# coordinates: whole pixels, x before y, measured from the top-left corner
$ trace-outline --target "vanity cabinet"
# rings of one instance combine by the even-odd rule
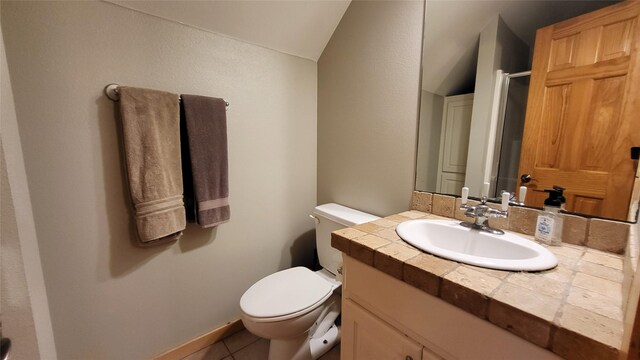
[[[417,360],[422,359],[422,345],[406,336],[349,299],[343,301],[342,346],[343,351],[342,358],[358,360],[384,359],[393,360]],[[344,344],[349,344],[349,346],[344,346]]]
[[[345,277],[343,283],[341,360],[381,360],[396,359],[400,360],[481,359],[560,359],[556,355],[492,324],[443,301],[442,300],[343,254],[344,260],[343,272]]]

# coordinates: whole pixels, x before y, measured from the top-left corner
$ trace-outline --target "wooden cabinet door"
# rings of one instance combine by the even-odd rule
[[[445,360],[425,347],[423,349],[422,360]]]
[[[418,343],[407,337],[389,325],[355,303],[348,299],[344,299],[342,309],[342,319],[341,360],[422,360],[422,346]]]
[[[634,163],[630,157],[630,147],[640,145],[640,70],[638,54],[640,2],[630,1],[621,3],[540,29],[537,31],[520,164],[520,174],[530,174],[533,180],[525,185],[529,188],[527,205],[541,206],[547,195],[542,191],[558,184],[566,188],[567,210],[604,217],[626,220],[634,179]]]

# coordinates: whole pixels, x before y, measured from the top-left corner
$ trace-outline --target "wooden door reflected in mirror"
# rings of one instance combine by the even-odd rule
[[[638,163],[630,158],[630,148],[640,144],[640,65],[638,56],[640,2],[624,2],[537,30],[520,164],[520,174],[530,174],[532,181],[520,184],[529,187],[526,205],[541,206],[547,194],[543,191],[557,184],[566,188],[566,210],[580,213],[621,220],[633,219],[630,213],[631,198]]]

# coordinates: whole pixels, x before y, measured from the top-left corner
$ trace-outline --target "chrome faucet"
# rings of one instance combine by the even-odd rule
[[[508,214],[508,209],[510,198],[510,193],[506,192],[503,192],[502,197],[501,210],[495,209],[487,205],[488,192],[489,188],[489,183],[483,183],[482,194],[480,204],[473,206],[467,205],[468,199],[469,187],[463,187],[460,211],[461,210],[465,211],[464,216],[471,218],[475,218],[474,222],[461,222],[460,225],[474,229],[500,235],[504,234],[504,231],[490,227],[488,221],[491,218],[507,218]]]
[[[527,187],[522,185],[519,189],[519,195],[517,200],[516,197],[516,192],[510,193],[506,190],[502,190],[501,194],[508,193],[509,195],[509,205],[515,205],[524,206],[525,204],[525,200],[527,191]],[[502,197],[498,197],[494,198],[489,199],[492,201],[501,201]]]

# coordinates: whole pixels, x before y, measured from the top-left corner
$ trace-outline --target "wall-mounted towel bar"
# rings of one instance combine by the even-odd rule
[[[104,89],[105,94],[110,100],[115,101],[119,101],[120,97],[119,92],[119,84],[111,83],[113,84],[108,84]],[[229,106],[229,102],[225,101],[225,104],[228,109]],[[181,102],[181,97],[180,100]]]

